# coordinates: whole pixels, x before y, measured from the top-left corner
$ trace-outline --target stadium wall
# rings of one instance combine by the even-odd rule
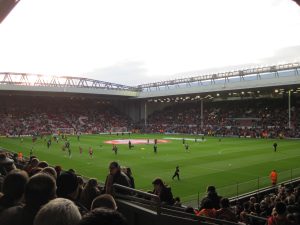
[[[168,104],[167,102],[161,103],[156,103],[150,102],[143,100],[134,100],[130,99],[132,100],[120,101],[116,101],[112,102],[113,105],[123,113],[124,113],[130,117],[133,121],[134,122],[138,122],[145,119],[146,116],[146,118],[154,112],[157,111],[162,110],[166,107],[175,104],[170,102]]]

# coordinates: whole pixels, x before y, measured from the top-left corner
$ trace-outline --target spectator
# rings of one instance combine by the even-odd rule
[[[130,187],[134,189],[135,188],[135,184],[134,179],[132,175],[132,172],[130,167],[127,167],[126,170],[126,174],[128,177],[130,181]]]
[[[55,166],[54,168],[57,174],[57,177],[60,176],[61,170],[62,172],[62,167],[60,166]]]
[[[216,218],[219,219],[234,222],[238,222],[236,216],[232,211],[230,208],[230,206],[228,198],[222,198],[220,202],[221,207],[220,209],[216,211]]]
[[[55,192],[56,187],[54,179],[50,176],[45,174],[37,174],[29,179],[28,183],[26,184],[25,191],[25,206],[18,206],[12,207],[2,212],[0,216],[1,225],[32,225],[35,215],[39,211],[40,207],[56,197]]]
[[[154,189],[152,193],[158,196],[161,202],[169,205],[173,205],[174,203],[173,195],[171,191],[171,188],[165,185],[161,178],[156,178],[152,183],[154,187]]]
[[[36,158],[32,158],[31,161],[28,162],[24,169],[30,176],[32,170],[38,166],[39,162],[40,161]]]
[[[175,197],[174,200],[174,206],[181,207],[182,206],[181,201],[179,197]]]
[[[115,162],[111,162],[109,166],[109,170],[110,172],[106,179],[105,184],[105,193],[108,194],[112,194],[113,192],[113,184],[116,184],[114,183],[128,187],[130,187],[130,181],[126,174],[122,172],[121,171],[120,165],[116,162],[114,161]],[[122,193],[126,193],[128,192],[124,192]]]
[[[45,161],[40,161],[37,166],[38,167],[43,169],[44,168],[45,168],[49,166],[47,162]]]
[[[286,205],[284,203],[280,202],[275,205],[275,207],[272,216],[268,218],[268,225],[289,225],[290,223],[287,218],[286,215]]]
[[[95,209],[96,208],[106,208],[114,210],[117,210],[117,205],[114,199],[111,195],[107,194],[103,194],[95,198],[92,203],[91,210]]]
[[[123,225],[127,225],[127,223],[125,219],[122,214],[114,210],[109,209],[105,208],[97,208],[93,210],[85,215],[80,222],[79,225]]]
[[[246,223],[246,224],[250,222],[249,221],[247,215],[248,214],[250,214],[251,213],[250,208],[250,202],[248,201],[246,202],[244,202],[243,205],[243,210],[240,214],[240,221]]]
[[[57,179],[57,196],[62,198],[66,198],[74,202],[77,207],[78,207],[81,214],[82,215],[86,213],[88,211],[85,206],[80,203],[77,199],[78,199],[78,193],[79,189],[78,180],[77,176],[73,173],[69,172],[62,172],[58,178]]]
[[[0,175],[6,176],[5,175],[7,174],[12,170],[16,169],[15,164],[14,166],[14,161],[11,159],[7,157],[5,153],[0,153]]]
[[[82,192],[84,188],[84,183],[85,185],[83,178],[81,176],[77,176],[78,184],[79,185],[78,196],[77,200],[80,200],[80,197]]]
[[[209,199],[207,198],[203,200],[201,204],[201,209],[197,214],[197,216],[203,216],[213,218],[217,217],[216,216],[216,211],[213,206],[213,202]]]
[[[57,174],[54,168],[50,167],[46,167],[44,168],[43,168],[41,172],[44,173],[45,173],[53,177],[55,181],[57,178]]]
[[[37,214],[34,220],[34,225],[77,225],[81,219],[81,215],[76,205],[71,201],[67,199],[61,198],[57,198],[53,200],[52,200],[42,207]]]
[[[204,199],[204,200],[209,199],[210,199],[213,205],[213,208],[218,209],[220,208],[220,201],[221,197],[219,196],[218,195],[214,186],[208,186],[207,191],[207,195]]]
[[[24,193],[25,187],[28,181],[28,176],[26,172],[24,171],[18,170],[14,170],[9,172],[6,176],[4,180],[3,187],[3,194],[4,194],[0,199],[0,212],[10,207],[16,206],[20,204]]]
[[[89,179],[80,195],[80,201],[88,210],[89,208],[90,210],[93,199],[97,197],[100,193],[100,191],[98,187],[98,184],[96,179]]]

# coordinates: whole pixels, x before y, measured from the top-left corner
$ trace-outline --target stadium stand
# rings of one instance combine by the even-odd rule
[[[206,102],[205,105],[203,126],[201,129],[200,111],[200,104],[196,103],[184,103],[172,105],[154,113],[149,116],[146,131],[152,133],[164,132],[173,133],[206,134],[204,135],[220,135],[262,137],[300,137],[299,126],[300,120],[297,116],[299,113],[299,100],[295,99],[295,104],[292,108],[291,125],[294,129],[288,129],[288,120],[286,103],[284,99],[254,99],[252,100],[236,100],[233,105],[231,101],[215,102]]]
[[[12,136],[25,135],[34,135],[52,134],[57,133],[59,128],[67,129],[71,129],[75,132],[88,133],[86,134],[105,132],[110,132],[113,127],[127,127],[131,124],[130,119],[120,112],[114,107],[108,103],[83,99],[64,98],[38,97],[33,98],[31,97],[8,96],[4,98],[0,98],[1,109],[0,110],[0,135]]]

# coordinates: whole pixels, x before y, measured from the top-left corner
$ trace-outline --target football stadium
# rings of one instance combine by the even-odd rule
[[[133,85],[129,85],[77,76],[52,76],[34,73],[0,72],[0,224],[132,224],[136,225],[159,224],[233,224],[299,224],[300,194],[300,62],[285,63],[203,74],[196,72],[186,74],[183,78]],[[0,5],[7,7],[2,20],[13,7],[8,1],[0,1]]]

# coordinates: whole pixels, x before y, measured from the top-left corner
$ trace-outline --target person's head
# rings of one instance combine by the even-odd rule
[[[37,167],[41,168],[45,168],[49,166],[47,162],[45,161],[40,161],[37,166]]]
[[[91,206],[91,210],[95,209],[96,208],[106,208],[110,209],[115,210],[117,209],[117,205],[113,197],[109,194],[102,194],[104,195],[97,196],[93,201]]]
[[[28,182],[25,188],[25,201],[26,205],[28,205],[32,207],[40,207],[40,206],[45,204],[50,200],[54,199],[56,197],[55,190],[56,192],[56,187],[55,180],[50,176],[46,174],[40,173],[31,177]]]
[[[276,213],[279,215],[284,215],[286,211],[286,205],[284,203],[280,202],[278,202],[277,204],[276,202],[275,209]]]
[[[210,192],[215,193],[216,191],[216,190],[215,186],[208,186],[207,188],[207,192]]]
[[[3,187],[2,187],[4,195],[11,199],[16,200],[20,199],[23,195],[24,193],[26,183],[27,184],[29,177],[28,179],[28,175],[25,171],[17,170],[12,170],[14,171],[10,171],[6,176],[3,183]]]
[[[8,157],[7,156],[5,153],[0,153],[0,174],[5,175],[16,168],[14,164],[14,161]]]
[[[84,185],[84,181],[82,177],[81,176],[77,176],[78,184],[82,189]]]
[[[165,187],[163,180],[161,178],[157,178],[155,179],[154,179],[152,183],[154,187],[154,188],[156,191],[160,191],[163,187]]]
[[[41,172],[44,173],[45,173],[51,176],[56,180],[57,178],[57,174],[54,168],[50,167],[45,167],[47,168],[43,168]]]
[[[263,200],[262,202],[261,200],[260,206],[260,210],[263,211],[267,210],[268,206],[267,208],[267,203]]]
[[[120,164],[119,166],[118,162],[114,161],[110,163],[109,168],[110,174],[114,175],[120,172]]]
[[[62,170],[62,167],[60,166],[55,166],[54,168],[57,174],[57,178],[59,176]]]
[[[258,203],[254,203],[254,210],[257,212],[261,211],[260,210],[260,204]]]
[[[89,179],[86,185],[86,187],[93,188],[93,187],[97,187],[98,184],[96,179],[94,178],[90,178],[92,179]]]
[[[81,215],[77,206],[71,201],[67,199],[61,198],[57,198],[53,200],[52,200],[46,204],[40,209],[35,217],[33,225],[77,225],[81,219]]]
[[[256,203],[256,199],[253,195],[251,198],[250,196],[250,200],[251,204],[252,204]]]
[[[221,208],[229,208],[230,204],[229,199],[227,198],[223,198],[220,200],[220,204]]]
[[[30,169],[29,175],[30,177],[39,173],[42,171],[42,168],[38,167],[34,167],[31,171]]]
[[[76,171],[73,169],[71,168],[67,171],[75,174],[76,174]]]
[[[32,158],[30,162],[30,165],[33,167],[37,167],[39,163],[39,160],[36,158]]]
[[[78,187],[79,187],[78,183],[78,179],[76,175],[75,174],[68,171],[66,172],[62,172],[58,178],[57,179],[57,193],[58,197],[68,198],[72,199],[76,199],[78,194]]]
[[[115,210],[108,209],[104,208],[97,208],[88,213],[84,216],[83,217],[79,224],[80,225],[96,225],[94,224],[101,225],[127,225],[126,219],[125,219],[123,215]]]

